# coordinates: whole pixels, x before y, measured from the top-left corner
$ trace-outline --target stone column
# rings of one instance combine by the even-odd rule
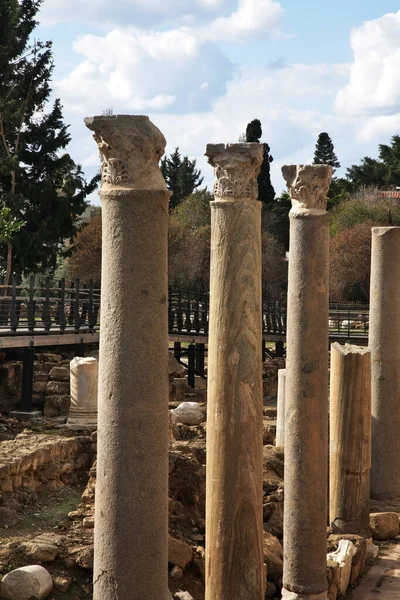
[[[167,238],[169,194],[158,165],[165,148],[165,138],[146,116],[102,116],[84,119],[87,127],[93,131],[102,159],[101,179],[102,221],[103,225],[98,427],[98,454],[95,511],[94,600],[167,600],[168,480],[168,449],[169,427],[168,392]]]
[[[98,386],[98,361],[93,357],[74,357],[70,363],[70,383],[71,401],[67,426],[72,429],[76,429],[89,428],[93,429],[97,427],[97,408]]]
[[[370,538],[369,516],[370,500],[371,434],[371,357],[369,348],[347,344],[341,345],[336,342],[331,345],[330,392],[330,521],[334,533],[355,534]]]
[[[276,437],[276,447],[284,448],[285,424],[285,398],[286,376],[286,369],[278,369],[278,382],[277,405],[277,414]]]
[[[372,229],[372,244],[369,341],[371,351],[372,371],[372,453],[371,476],[371,497],[377,499],[400,499],[400,312],[399,308],[400,290],[400,227],[380,227]]]
[[[329,218],[326,209],[326,200],[331,178],[332,168],[324,165],[302,166],[283,166],[282,172],[287,184],[292,203],[290,214],[290,236],[285,409],[285,452],[284,549],[283,597],[287,600],[327,600],[326,556],[327,516],[328,408],[328,359],[329,341],[328,330],[329,310],[328,295],[329,253]]]
[[[258,200],[257,178],[263,157],[263,149],[261,144],[246,143],[226,145],[208,145],[206,153],[215,173],[214,200],[211,204],[211,258],[208,385],[206,512],[206,600],[263,600],[265,579],[263,566],[262,475],[263,440],[262,353],[261,252],[261,204]]]

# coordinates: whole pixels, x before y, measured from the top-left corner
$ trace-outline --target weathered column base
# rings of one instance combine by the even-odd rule
[[[309,594],[303,593],[297,594],[299,593],[289,591],[284,588],[282,590],[282,599],[285,600],[328,600],[328,596],[327,596],[326,592],[319,594]]]
[[[79,430],[83,429],[90,430],[97,430],[97,413],[94,415],[89,414],[85,415],[73,416],[68,418],[66,425],[68,429],[75,430]]]

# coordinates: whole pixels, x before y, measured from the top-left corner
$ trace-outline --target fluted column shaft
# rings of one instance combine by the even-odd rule
[[[287,183],[292,202],[290,214],[290,237],[285,411],[285,450],[284,547],[283,597],[287,600],[327,600],[326,555],[328,428],[328,323],[329,219],[326,209],[326,199],[331,177],[331,168],[323,165],[283,167],[282,171]]]
[[[206,522],[206,600],[263,600],[265,579],[263,566],[262,477],[263,432],[262,367],[261,236],[261,203],[257,201],[257,178],[263,155],[262,146],[258,144],[236,144],[226,145],[207,145],[208,160],[215,168],[215,201],[211,203],[211,266],[208,379]]]
[[[168,524],[168,385],[167,250],[168,209],[169,194],[158,166],[166,144],[163,135],[145,116],[112,116],[86,119],[87,126],[94,131],[102,158],[102,282],[99,379],[98,447],[95,515],[94,600],[167,600],[168,589],[167,554]]]

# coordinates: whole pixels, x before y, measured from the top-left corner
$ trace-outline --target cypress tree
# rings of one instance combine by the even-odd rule
[[[270,154],[270,148],[268,144],[264,142],[263,147],[264,156],[260,172],[258,178],[258,193],[259,199],[265,207],[269,207],[274,200],[275,196],[275,191],[271,183],[270,170],[270,165],[274,158]],[[248,142],[254,142],[259,143],[262,135],[262,127],[259,119],[255,119],[249,123],[246,128],[245,141]]]
[[[1,0],[0,7],[0,200],[11,210],[12,218],[26,222],[12,237],[6,245],[0,244],[0,253],[7,256],[7,279],[12,272],[43,271],[55,267],[58,253],[66,240],[74,235],[79,225],[79,218],[86,206],[85,197],[97,187],[98,176],[86,184],[81,169],[64,150],[70,141],[68,126],[64,123],[61,104],[58,98],[49,107],[50,84],[53,68],[52,45],[49,41],[32,40],[31,35],[37,24],[35,17],[43,0]]]

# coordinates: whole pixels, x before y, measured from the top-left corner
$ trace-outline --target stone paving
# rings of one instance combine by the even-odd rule
[[[381,550],[381,555],[377,562],[362,579],[360,585],[346,594],[345,600],[376,600],[380,598],[383,600],[389,600],[400,599],[400,539],[396,544],[390,547],[389,551]]]

